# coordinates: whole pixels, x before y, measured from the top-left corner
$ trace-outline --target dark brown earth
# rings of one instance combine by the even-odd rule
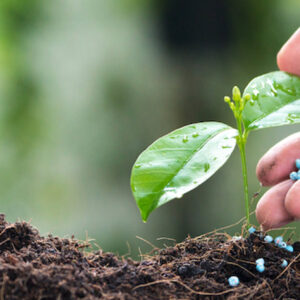
[[[179,244],[162,250],[154,249],[155,254],[151,256],[143,256],[143,260],[139,262],[128,259],[120,258],[111,253],[104,253],[100,250],[92,253],[84,252],[88,245],[73,239],[62,239],[50,236],[46,237],[41,237],[36,229],[24,221],[10,224],[5,221],[4,215],[0,215],[0,299],[124,299],[281,299],[300,299],[300,242],[294,243],[295,252],[291,253],[274,245],[263,242],[263,233],[257,232],[244,239],[236,240],[223,233],[215,233],[196,238],[189,238]],[[264,273],[257,273],[255,266],[255,260],[261,257],[265,259],[266,269]],[[237,288],[230,288],[227,279],[233,275],[239,276],[241,283]],[[285,269],[280,266],[283,257],[290,263]]]

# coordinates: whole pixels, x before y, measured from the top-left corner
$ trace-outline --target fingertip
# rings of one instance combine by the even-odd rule
[[[300,217],[300,200],[299,202],[300,194],[300,181],[298,181],[293,184],[293,185],[289,190],[287,193],[285,200],[285,207],[289,214],[295,219],[299,219]]]
[[[290,215],[286,209],[284,203],[285,198],[288,191],[293,184],[292,180],[287,180],[280,183],[268,190],[259,201],[256,210],[256,217],[258,221],[261,225],[264,230],[267,230],[273,228],[277,228],[282,226],[294,220]]]
[[[300,28],[298,28],[298,29],[289,39],[283,46],[280,50],[277,55],[277,64],[280,70],[294,74],[300,76]]]
[[[270,149],[265,154],[259,161],[257,165],[256,172],[257,177],[263,186],[272,186],[289,178],[290,171],[296,170],[295,164],[295,160],[300,157],[300,133],[298,132],[293,134],[276,144]]]
[[[263,186],[268,186],[272,185],[270,181],[270,172],[272,168],[272,163],[268,162],[265,155],[259,161],[257,164],[256,169],[256,175],[259,181],[262,185]]]
[[[277,144],[271,148],[259,161],[256,168],[256,175],[260,183],[264,186],[272,186],[282,181],[283,180],[288,178],[287,176],[290,171],[292,167],[285,171],[287,165],[282,163],[282,155],[280,155],[280,160],[278,154],[280,150]]]

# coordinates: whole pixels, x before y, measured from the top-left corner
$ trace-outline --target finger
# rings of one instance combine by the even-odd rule
[[[300,181],[296,181],[292,187],[291,187],[286,196],[285,203],[285,207],[290,216],[291,216],[295,219],[300,219]]]
[[[259,201],[256,210],[256,216],[258,221],[262,226],[263,230],[267,230],[273,228],[277,228],[282,226],[294,220],[288,212],[285,207],[285,198],[289,190],[293,184],[293,180],[287,180],[280,183],[268,190]]]
[[[256,172],[257,177],[261,183],[265,186],[271,186],[276,184],[288,178],[291,171],[296,170],[295,164],[295,160],[300,157],[300,132],[292,135],[286,138],[278,143],[269,150],[260,160],[257,165]]]
[[[290,38],[284,45],[279,52],[277,56],[277,63],[280,70],[284,71],[300,76],[300,27]]]

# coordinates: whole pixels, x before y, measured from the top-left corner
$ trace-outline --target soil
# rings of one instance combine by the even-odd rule
[[[88,244],[74,239],[63,239],[51,236],[41,237],[36,229],[26,222],[7,223],[4,216],[0,214],[0,299],[112,299],[223,299],[300,299],[300,242],[293,243],[295,252],[291,253],[274,245],[263,241],[263,233],[257,232],[245,238],[235,239],[224,233],[215,233],[193,238],[188,238],[183,242],[174,246],[163,249],[153,249],[154,254],[143,256],[141,261],[135,261],[117,256],[111,253],[104,253],[100,250],[87,253]],[[255,262],[258,258],[265,258],[265,272],[257,273]],[[239,276],[240,285],[232,289],[228,284],[228,278],[233,275]],[[283,257],[289,264],[285,269],[280,266]]]

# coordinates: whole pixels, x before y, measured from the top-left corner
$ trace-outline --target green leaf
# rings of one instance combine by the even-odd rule
[[[158,139],[143,152],[138,158],[133,167],[131,177],[131,187],[138,206],[140,210],[143,221],[146,221],[149,215],[153,210],[162,205],[175,198],[181,198],[183,194],[195,188],[212,176],[227,160],[235,147],[236,141],[237,131],[227,125],[216,122],[201,122],[203,123],[192,124],[176,130]]]
[[[246,131],[289,124],[300,123],[300,78],[296,76],[280,71],[276,71],[258,77],[254,79],[249,83],[244,92],[244,95],[249,94],[251,95],[251,99],[245,106],[242,116]]]

